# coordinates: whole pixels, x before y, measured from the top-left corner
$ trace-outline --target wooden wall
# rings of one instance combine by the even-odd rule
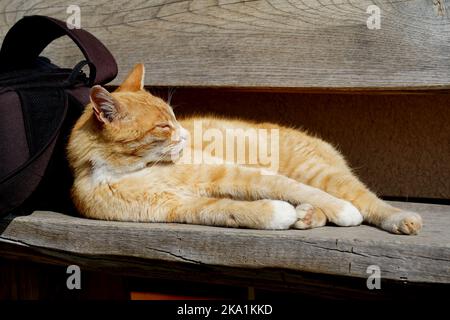
[[[119,64],[119,77],[112,84],[117,84],[135,63],[144,62],[147,66],[147,84],[163,86],[194,86],[315,89],[319,88],[380,90],[450,88],[450,5],[448,1],[419,0],[348,0],[344,1],[326,0],[187,0],[183,1],[165,0],[102,0],[98,1],[84,0],[73,1],[61,0],[16,0],[0,2],[0,38],[17,20],[26,15],[46,15],[74,23],[72,4],[79,7],[80,27],[94,33],[114,54]],[[46,53],[52,53],[57,62],[73,66],[78,58],[78,51],[66,42],[50,46]],[[380,14],[379,30],[367,28],[372,5],[376,5]]]

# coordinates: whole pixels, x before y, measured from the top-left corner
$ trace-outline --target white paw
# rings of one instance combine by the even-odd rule
[[[312,213],[314,208],[311,204],[306,203],[302,203],[296,207],[297,218],[300,219],[304,219],[309,217],[307,216],[311,216]]]
[[[341,208],[337,213],[336,211],[336,216],[334,220],[332,222],[339,226],[345,226],[343,227],[351,226],[355,226],[360,225],[363,221],[363,217],[362,215],[357,208],[350,203],[342,200],[343,204],[342,206],[341,204]]]
[[[270,220],[267,226],[267,229],[289,229],[297,220],[297,213],[295,208],[290,204],[284,201],[276,200],[272,200],[271,203],[273,212],[271,222]]]
[[[314,207],[308,203],[304,203],[299,205],[296,208],[296,212],[298,221],[295,223],[294,228],[299,229],[310,229],[312,226]]]
[[[422,219],[420,215],[414,212],[406,211],[399,211],[399,212],[391,215],[383,221],[381,225],[382,229],[398,234],[417,234],[421,230],[422,226]]]

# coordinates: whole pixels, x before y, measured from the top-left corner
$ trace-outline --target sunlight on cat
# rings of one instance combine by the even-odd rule
[[[67,148],[69,161],[75,178],[72,190],[72,198],[80,214],[88,218],[123,221],[150,222],[169,222],[263,229],[310,229],[331,223],[338,226],[356,226],[364,222],[396,234],[417,234],[423,225],[418,214],[393,207],[376,196],[354,175],[341,154],[328,143],[299,130],[271,123],[259,123],[235,119],[198,116],[177,120],[169,104],[146,91],[143,86],[145,70],[143,64],[137,64],[116,91],[110,93],[99,85],[91,89],[90,102],[72,130]]]

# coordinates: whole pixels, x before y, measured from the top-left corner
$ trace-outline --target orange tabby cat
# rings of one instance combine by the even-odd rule
[[[152,95],[143,89],[144,65],[138,64],[118,89],[112,93],[97,85],[91,89],[91,102],[73,129],[68,146],[68,155],[75,178],[72,193],[74,202],[80,213],[90,218],[109,220],[149,222],[171,222],[264,229],[312,228],[322,226],[329,222],[339,226],[354,226],[366,222],[393,233],[404,234],[416,234],[422,227],[421,217],[415,213],[395,208],[380,199],[355,177],[338,151],[325,142],[300,131],[269,123],[253,123],[246,121],[221,119],[212,117],[195,117],[177,121],[171,107],[161,99]],[[206,147],[194,145],[193,139],[187,139],[195,134],[195,126],[199,121],[204,128],[226,135],[228,129],[252,129],[277,130],[278,140],[263,142],[251,136],[243,147],[247,150],[256,144],[277,145],[279,155],[278,172],[269,172],[259,163],[244,164],[231,161],[219,152],[206,152]],[[182,161],[184,154],[199,155],[203,162]]]

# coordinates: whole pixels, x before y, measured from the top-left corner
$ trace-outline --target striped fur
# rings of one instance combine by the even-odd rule
[[[192,117],[178,121],[167,103],[145,91],[143,85],[144,65],[137,65],[119,88],[111,94],[99,86],[92,88],[91,102],[73,129],[68,146],[68,156],[75,178],[72,191],[73,199],[80,213],[90,218],[109,220],[149,222],[171,222],[265,229],[305,229],[323,226],[328,222],[341,226],[354,226],[364,222],[398,234],[416,234],[422,227],[421,217],[417,213],[403,211],[393,207],[381,200],[367,188],[352,172],[341,154],[329,144],[302,131],[269,123],[260,123],[212,117]],[[213,129],[226,135],[226,130],[231,128],[250,129],[279,130],[279,161],[278,172],[269,175],[259,160],[256,164],[246,164],[224,161],[216,154],[212,154],[213,162],[203,163],[185,163],[180,160],[186,152],[205,154],[206,145],[198,148],[188,136],[193,136],[196,121],[201,121],[204,129]],[[262,141],[251,137],[245,143],[246,150]]]

